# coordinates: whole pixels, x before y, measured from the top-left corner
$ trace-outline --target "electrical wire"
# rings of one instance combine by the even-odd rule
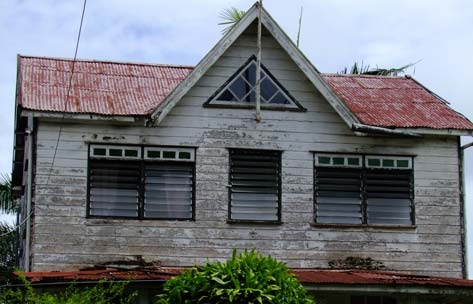
[[[11,228],[14,228],[10,231],[0,235],[0,238],[8,235],[12,233],[16,232],[16,230],[20,228],[31,216],[33,213],[33,211],[31,211],[25,219],[24,219],[18,224],[15,226]]]
[[[86,8],[87,0],[84,0],[81,18],[79,28],[76,44],[74,56],[72,63],[71,72],[69,80],[68,87],[64,104],[63,114],[61,118],[58,135],[54,149],[53,157],[49,171],[46,186],[50,183],[49,182],[54,164],[57,154],[58,147],[60,139],[62,132],[64,119],[65,117],[65,113],[67,109],[67,105],[69,97],[72,87],[72,83],[75,66],[81,34],[84,17]]]
[[[64,101],[64,109],[59,128],[58,136],[55,144],[53,158],[49,169],[48,176],[46,183],[46,187],[49,183],[56,156],[61,135],[63,126],[63,122],[65,117],[64,111],[65,113],[67,109],[67,105],[70,94],[72,87],[72,83],[75,65],[77,58],[78,51],[80,40],[83,23],[86,8],[87,0],[84,0],[79,28],[77,39],[76,41],[74,57],[72,62],[71,73],[69,78],[67,91],[66,93],[66,97]],[[15,232],[31,217],[34,212],[32,209],[31,212],[17,225],[10,231],[6,233],[0,235],[0,238]]]

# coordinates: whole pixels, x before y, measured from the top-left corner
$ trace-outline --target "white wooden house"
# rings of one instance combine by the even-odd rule
[[[231,31],[223,37],[195,67],[79,60],[75,63],[70,93],[68,89],[73,63],[70,59],[18,56],[15,140],[13,175],[15,193],[22,203],[22,219],[26,224],[22,231],[21,262],[29,277],[47,284],[47,278],[70,278],[64,272],[83,278],[85,268],[132,263],[160,266],[169,271],[230,257],[233,249],[255,248],[264,254],[271,255],[294,269],[304,283],[319,296],[319,303],[432,303],[436,300],[471,299],[473,282],[466,280],[464,205],[460,137],[473,135],[473,123],[449,107],[447,102],[410,77],[395,77],[322,74],[304,56],[267,12],[263,12],[261,107],[261,121],[255,120],[256,32],[257,8],[255,4]],[[105,273],[98,271],[91,276],[96,279]]]

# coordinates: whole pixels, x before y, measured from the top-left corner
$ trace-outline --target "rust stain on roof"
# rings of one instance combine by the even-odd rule
[[[19,60],[19,77],[21,82],[19,103],[23,108],[33,110],[42,111],[76,113],[86,113],[104,115],[126,115],[135,116],[148,114],[192,71],[192,67],[184,66],[135,64],[96,61],[78,60],[75,64],[68,101],[65,102],[72,70],[72,60],[64,59],[33,57],[21,56]]]
[[[23,108],[38,111],[97,114],[102,115],[142,116],[149,115],[194,68],[190,66],[141,64],[86,60],[78,60],[75,64],[69,100],[65,103],[73,61],[69,59],[19,56],[20,104]],[[473,130],[473,124],[462,115],[450,108],[446,102],[409,77],[397,77],[327,74],[321,74],[323,78],[337,95],[362,123],[373,126],[399,128],[423,127],[437,129],[462,129]]]
[[[418,82],[409,77],[401,77],[354,75],[322,74],[323,79],[327,82],[332,89],[357,117],[362,123],[373,126],[410,128],[421,127],[437,129],[473,129],[473,125],[467,118],[450,108],[447,102],[428,90]]]
[[[400,273],[368,271],[335,270],[324,270],[302,269],[297,269],[293,271],[302,283],[319,284],[339,284],[384,285],[403,285],[426,286],[460,287],[473,287],[473,280],[467,280],[463,279],[439,277],[415,275]]]
[[[292,271],[301,283],[318,285],[335,284],[348,285],[352,284],[365,285],[400,285],[423,286],[454,287],[473,287],[473,280],[427,276],[413,275],[402,273],[383,272],[375,271],[330,270],[308,269],[293,269]],[[179,274],[189,268],[157,267],[145,267],[141,268],[129,269],[118,268],[86,270],[82,270],[73,272],[26,272],[24,274],[29,281],[33,283],[41,283],[83,281],[116,280],[138,280],[165,281]]]

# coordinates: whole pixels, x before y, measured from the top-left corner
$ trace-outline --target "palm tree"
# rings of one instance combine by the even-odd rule
[[[225,27],[226,28],[222,29],[222,34],[224,35],[228,33],[242,18],[245,15],[246,11],[240,10],[234,7],[232,7],[224,10],[220,13],[220,17],[223,21],[217,25],[224,25]]]
[[[17,212],[17,206],[12,194],[12,186],[11,179],[6,175],[0,175],[0,211],[7,214],[13,214]]]
[[[2,272],[8,272],[14,269],[17,265],[17,236],[18,232],[15,226],[5,223],[0,222],[0,282],[3,276]]]
[[[10,272],[17,264],[17,238],[18,232],[17,227],[4,222],[0,222],[0,272]],[[0,175],[0,213],[13,214],[17,213],[17,205],[12,194],[12,182],[8,175]],[[2,277],[1,273],[0,277]]]

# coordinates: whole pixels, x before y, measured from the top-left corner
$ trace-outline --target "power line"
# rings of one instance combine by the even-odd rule
[[[0,235],[0,238],[8,235],[12,233],[16,232],[16,230],[20,228],[31,216],[33,213],[33,211],[31,211],[26,218],[22,220],[19,224],[13,227],[12,226],[12,230],[3,234]]]
[[[71,73],[70,75],[66,97],[64,103],[64,107],[63,114],[61,118],[58,135],[54,149],[53,159],[52,160],[47,179],[46,186],[49,184],[50,177],[57,153],[59,143],[62,131],[64,118],[65,118],[65,113],[67,109],[67,105],[70,92],[72,88],[72,82],[78,50],[81,34],[83,22],[87,1],[88,0],[84,0],[82,12],[79,29],[76,44],[74,56],[72,63]]]
[[[67,110],[67,104],[68,100],[72,87],[72,82],[78,50],[81,34],[84,17],[86,8],[87,0],[84,0],[79,28],[78,34],[76,42],[74,57],[72,62],[71,73],[69,78],[68,87],[65,100],[64,101],[64,109],[59,128],[58,136],[56,142],[52,161],[51,165],[49,169],[46,187],[49,183],[51,174],[55,159],[57,154],[58,146],[62,131],[63,123],[65,116],[64,112]],[[17,225],[9,232],[0,235],[0,238],[15,232],[19,228],[31,217],[34,212],[32,211]],[[31,187],[31,185],[28,186]]]

